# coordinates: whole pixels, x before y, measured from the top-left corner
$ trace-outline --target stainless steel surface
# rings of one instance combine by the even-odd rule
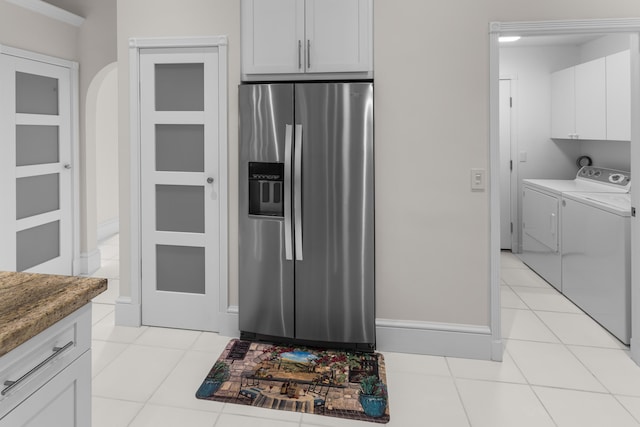
[[[12,380],[5,381],[3,385],[7,387],[0,392],[0,394],[3,396],[10,392],[10,391],[28,378],[46,365],[61,354],[63,352],[75,344],[72,340],[62,347],[55,347],[51,350],[55,352],[37,365],[31,369],[15,381],[10,381]]]
[[[295,143],[294,155],[295,159],[294,174],[294,205],[295,243],[296,261],[303,261],[303,241],[302,218],[303,214],[302,209],[302,139],[303,131],[301,125],[296,124]]]
[[[275,84],[273,85],[240,85],[239,92],[240,126],[239,169],[239,316],[240,330],[261,334],[286,337],[294,335],[294,263],[285,259],[285,219],[280,217],[261,217],[248,215],[248,162],[270,162],[285,163],[285,140],[286,124],[293,124],[293,86],[289,84]]]
[[[240,331],[246,333],[306,341],[375,345],[374,257],[373,120],[373,85],[369,83],[303,83],[289,84],[240,85],[240,160],[239,243]],[[276,162],[284,164],[284,214],[282,218],[248,214],[248,162]]]
[[[293,238],[292,229],[291,192],[292,186],[291,171],[292,161],[291,163],[292,151],[292,135],[293,129],[292,125],[287,124],[285,134],[285,163],[284,192],[284,214],[285,252],[286,260],[293,261]]]
[[[296,262],[296,337],[305,340],[336,342],[375,343],[374,284],[374,219],[373,85],[368,83],[339,83],[315,84],[296,85],[296,122],[304,128],[302,157],[303,173],[302,179],[303,195],[302,206],[305,260]]]

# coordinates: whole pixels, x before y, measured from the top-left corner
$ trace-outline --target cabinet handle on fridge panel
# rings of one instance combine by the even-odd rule
[[[302,69],[302,41],[300,40],[298,40],[298,66],[299,70]]]
[[[557,226],[556,215],[555,213],[551,213],[550,218],[550,230],[553,235],[555,235],[557,231]]]
[[[307,68],[308,70],[311,69],[310,52],[311,48],[311,44],[310,40],[307,40]]]
[[[284,188],[284,216],[285,252],[286,260],[293,260],[292,224],[291,213],[291,188],[292,184],[291,179],[292,138],[293,125],[287,124],[285,130],[285,155]]]
[[[303,245],[302,222],[302,140],[302,125],[296,124],[295,131],[295,141],[294,154],[295,158],[294,171],[294,207],[295,239],[295,244],[296,260],[301,261],[303,260]]]

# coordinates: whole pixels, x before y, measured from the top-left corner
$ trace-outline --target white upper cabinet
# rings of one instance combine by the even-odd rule
[[[553,73],[551,77],[551,137],[562,139],[605,140],[630,140],[630,69],[629,50],[620,53],[591,61]]]
[[[575,67],[575,116],[577,138],[591,140],[602,140],[606,139],[606,113],[605,58],[599,59],[580,64]]]
[[[630,102],[631,85],[630,62],[630,51],[624,51],[607,57],[606,62],[607,116],[607,139],[612,140],[620,140],[629,141],[631,138],[631,121]]]
[[[280,78],[313,77],[313,73],[323,73],[322,78],[327,78],[327,72],[343,77],[356,73],[353,77],[372,77],[372,0],[242,0],[242,72],[245,79],[259,74],[264,78]]]
[[[296,0],[242,0],[242,66],[244,74],[265,74],[296,73],[304,71],[303,44],[305,40],[304,11],[304,1]]]
[[[575,67],[571,67],[551,74],[551,137],[560,139],[575,138]]]

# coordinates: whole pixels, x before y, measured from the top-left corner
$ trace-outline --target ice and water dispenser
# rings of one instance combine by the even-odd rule
[[[276,163],[249,162],[248,175],[249,173],[249,214],[253,215],[275,217],[282,217],[284,214],[284,163]]]

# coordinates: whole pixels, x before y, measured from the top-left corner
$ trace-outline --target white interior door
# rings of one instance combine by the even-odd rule
[[[4,205],[0,211],[0,269],[55,274],[72,274],[73,254],[73,199],[72,195],[71,72],[69,68],[2,54],[0,60],[0,131],[2,138],[0,148],[0,195]]]
[[[218,241],[220,237],[218,133],[218,52],[216,48],[177,48],[173,49],[140,49],[140,85],[141,189],[142,324],[190,329],[214,331],[218,329],[217,318],[220,258]]]
[[[511,80],[500,80],[499,93],[499,103],[500,109],[499,113],[500,127],[500,233],[501,249],[512,249],[512,236],[511,191],[511,84]]]

